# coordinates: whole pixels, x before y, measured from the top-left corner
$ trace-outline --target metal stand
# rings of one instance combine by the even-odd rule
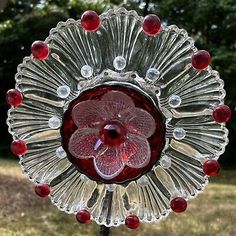
[[[146,0],[145,3],[144,11],[143,12],[145,17],[148,13],[148,10],[150,2],[150,0]]]
[[[110,230],[110,228],[103,225],[101,226],[100,227],[100,236],[109,236]]]

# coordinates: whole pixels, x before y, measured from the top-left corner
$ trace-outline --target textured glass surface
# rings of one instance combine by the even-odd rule
[[[223,152],[228,141],[227,136],[228,132],[224,124],[217,124],[212,118],[212,111],[214,107],[224,102],[225,92],[223,88],[223,81],[219,78],[219,74],[210,67],[202,71],[195,70],[191,64],[191,56],[197,50],[192,39],[187,35],[186,31],[174,25],[164,26],[159,34],[153,37],[147,36],[142,30],[141,23],[143,18],[133,11],[127,11],[123,8],[116,10],[111,10],[101,15],[102,25],[98,31],[91,33],[86,32],[81,28],[80,20],[76,21],[72,19],[59,23],[56,28],[52,29],[49,36],[46,40],[50,48],[50,57],[44,61],[39,61],[32,57],[26,57],[19,67],[16,76],[16,86],[24,95],[23,105],[9,110],[8,124],[10,132],[14,139],[19,138],[27,142],[29,151],[20,158],[20,164],[25,174],[36,183],[48,183],[51,187],[51,200],[59,209],[69,213],[75,213],[81,209],[87,209],[98,224],[104,224],[108,226],[117,226],[124,223],[126,217],[131,214],[137,215],[142,221],[149,222],[157,221],[168,215],[170,211],[170,200],[174,197],[178,196],[191,199],[204,189],[208,181],[202,169],[202,164],[208,159],[217,159]],[[163,168],[158,161],[154,168],[139,180],[133,181],[126,185],[118,185],[110,191],[112,187],[91,180],[80,174],[76,168],[65,158],[58,157],[57,151],[61,144],[60,128],[52,129],[48,123],[50,118],[55,116],[61,120],[70,101],[74,99],[83,91],[105,83],[131,85],[151,97],[159,106],[166,119],[166,145],[161,156],[168,156],[171,161],[170,168]],[[126,67],[120,71],[114,68],[113,62],[119,55],[126,60]],[[86,65],[90,66],[93,70],[93,75],[87,79],[81,75],[81,68]],[[173,137],[173,132],[176,127],[183,128],[186,133],[183,139],[178,140]],[[181,97],[181,104],[175,108],[170,106],[169,99],[172,94]],[[59,97],[57,91],[60,86],[69,86],[70,94],[65,98]],[[153,81],[145,76],[149,68],[155,68],[160,73]]]

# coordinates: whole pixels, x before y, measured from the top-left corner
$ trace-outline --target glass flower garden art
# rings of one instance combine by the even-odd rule
[[[65,22],[59,22],[56,28],[52,29],[46,41],[37,41],[32,44],[32,53],[30,57],[25,57],[16,74],[16,87],[7,92],[7,102],[11,105],[7,121],[13,140],[11,147],[12,152],[19,157],[22,170],[29,179],[35,183],[35,193],[43,198],[49,197],[52,203],[65,213],[74,214],[79,222],[85,224],[93,220],[98,224],[110,227],[125,224],[128,228],[135,229],[143,222],[157,222],[173,212],[181,213],[186,210],[189,199],[195,198],[207,185],[209,177],[217,175],[220,169],[217,159],[223,153],[228,141],[225,123],[230,119],[231,111],[224,103],[225,92],[224,85],[217,72],[210,67],[211,57],[207,51],[197,49],[192,38],[183,30],[174,25],[164,26],[156,15],[151,14],[143,18],[134,11],[129,11],[121,8],[98,15],[93,11],[86,11],[79,20],[69,19]]]

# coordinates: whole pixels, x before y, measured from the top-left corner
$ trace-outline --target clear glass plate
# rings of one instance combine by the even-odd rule
[[[134,11],[129,11],[122,8],[115,10],[110,10],[100,16],[102,24],[99,30],[92,33],[84,31],[79,20],[69,19],[65,22],[59,22],[56,28],[52,29],[49,36],[46,40],[50,48],[50,55],[48,59],[43,61],[36,60],[32,56],[24,58],[23,63],[19,65],[16,77],[16,88],[20,90],[24,96],[23,104],[18,107],[13,107],[9,110],[8,119],[9,131],[15,139],[21,139],[27,142],[28,152],[19,159],[23,171],[32,182],[39,183],[48,183],[51,187],[50,201],[63,211],[76,214],[81,209],[87,209],[98,224],[109,226],[118,226],[123,223],[128,215],[137,215],[142,221],[149,222],[157,221],[171,213],[170,200],[178,196],[188,199],[195,197],[208,184],[208,177],[203,173],[202,166],[207,159],[217,159],[223,152],[228,141],[227,137],[228,132],[224,124],[218,124],[212,118],[212,111],[215,107],[224,102],[225,93],[223,81],[219,78],[219,74],[210,67],[201,71],[195,70],[191,64],[191,58],[196,49],[193,39],[188,36],[186,31],[174,25],[168,26],[163,26],[160,33],[152,37],[147,36],[142,30],[141,26],[143,18]],[[93,180],[82,174],[78,170],[63,154],[58,154],[61,143],[60,125],[63,121],[63,117],[71,101],[78,97],[82,92],[105,84],[131,86],[138,91],[146,94],[159,108],[165,118],[166,131],[165,136],[165,146],[158,161],[149,172],[137,179],[124,184],[106,184]],[[126,59],[126,67],[120,71],[114,68],[113,61],[118,55]],[[81,68],[88,64],[93,70],[93,76],[87,79],[81,75]],[[58,88],[65,85],[70,88],[70,93],[65,99],[58,96]],[[153,80],[147,74],[148,68],[155,68],[159,73],[158,78]],[[59,127],[48,124],[51,117],[58,118]],[[181,98],[180,105],[177,98]],[[176,95],[175,100],[171,95]]]

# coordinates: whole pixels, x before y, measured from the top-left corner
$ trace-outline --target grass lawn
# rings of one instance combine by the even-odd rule
[[[95,224],[85,225],[78,225],[73,215],[68,215],[59,211],[47,200],[38,199],[33,192],[33,186],[21,173],[19,165],[14,161],[0,159],[0,236],[93,236],[98,235],[99,227]],[[179,215],[172,213],[167,219],[155,224],[143,224],[139,230],[130,231],[123,226],[121,227],[112,229],[111,236],[147,236],[235,236],[236,230],[235,224],[236,220],[236,171],[222,171],[216,179],[211,179],[209,185],[204,192],[195,199],[189,202],[188,210],[184,213]]]

